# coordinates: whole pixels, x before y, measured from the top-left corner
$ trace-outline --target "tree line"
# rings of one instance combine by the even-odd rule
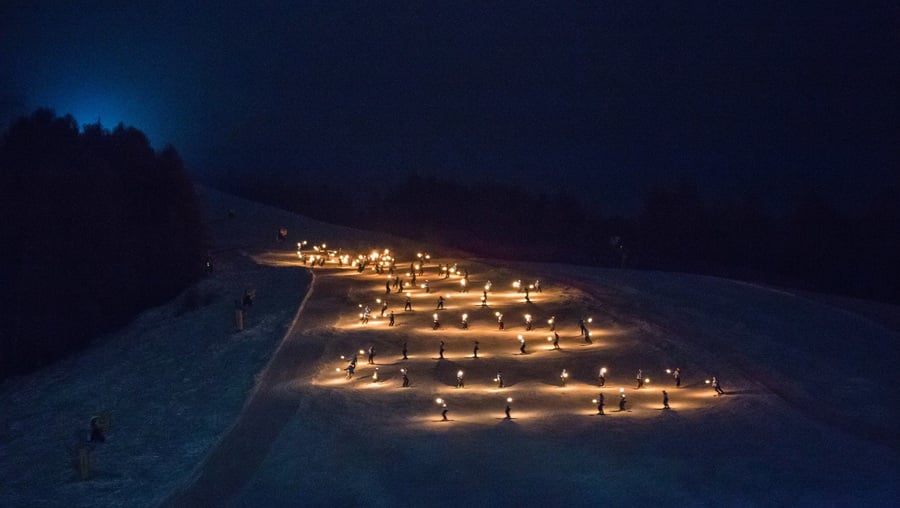
[[[324,221],[396,234],[414,239],[455,247],[486,257],[700,273],[876,300],[900,303],[900,269],[896,260],[900,247],[900,183],[897,178],[885,184],[857,213],[842,212],[812,188],[796,199],[788,209],[776,214],[752,196],[705,198],[690,181],[683,180],[647,191],[639,212],[634,217],[606,217],[584,206],[572,192],[541,193],[500,182],[461,183],[450,179],[412,173],[383,192],[369,191],[362,198],[335,186],[320,185],[306,178],[244,176],[212,182],[222,189]]]
[[[80,128],[72,116],[59,117],[49,109],[42,109],[12,122],[4,133],[0,147],[0,186],[5,192],[0,204],[0,240],[4,300],[0,308],[0,378],[33,370],[87,345],[93,337],[123,325],[141,310],[171,298],[203,274],[206,246],[204,228],[192,183],[175,148],[168,146],[156,153],[142,131],[120,124],[110,132],[98,123]]]

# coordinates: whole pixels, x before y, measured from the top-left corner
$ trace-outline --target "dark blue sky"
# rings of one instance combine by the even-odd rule
[[[505,178],[535,189],[564,188],[606,211],[634,211],[645,188],[687,175],[707,194],[745,191],[782,206],[807,188],[859,203],[900,171],[900,130],[898,126],[900,75],[900,10],[895,2],[750,2],[594,2],[590,3],[484,2],[234,2],[232,7],[163,0],[140,6],[124,2],[47,2],[4,2],[0,9],[0,112],[5,118],[47,105],[84,123],[100,119],[109,127],[122,120],[145,131],[156,148],[172,142],[194,171],[210,173],[279,172],[289,178],[312,171],[324,178],[350,177],[387,183],[412,171],[449,173],[462,179]]]

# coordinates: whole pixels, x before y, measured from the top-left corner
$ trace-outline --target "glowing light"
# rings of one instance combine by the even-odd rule
[[[341,372],[341,370],[343,369],[339,368],[334,369],[337,371],[335,372]]]
[[[673,373],[672,372],[671,369],[666,369],[666,373],[669,374]]]
[[[359,354],[361,355],[365,354],[365,351],[361,349],[360,351],[359,349]]]
[[[443,404],[444,402],[445,401],[441,398],[436,398],[435,401],[438,404]]]
[[[468,316],[468,314],[463,314],[462,317],[463,320],[467,320]]]
[[[590,323],[592,323],[592,317],[588,318],[587,322]]]
[[[517,337],[520,342],[524,342],[524,338],[523,335],[519,334]]]
[[[463,377],[464,372],[461,370],[460,369],[457,373],[457,377]]]
[[[608,368],[604,367],[600,369],[600,373],[601,375],[605,375],[607,371],[607,369]]]
[[[438,318],[438,314],[437,313],[433,314],[434,321],[435,320],[439,319]]]
[[[547,338],[548,342],[552,342],[553,338],[552,336],[548,336]]]
[[[510,403],[514,400],[510,397],[509,397],[505,400],[509,403]]]
[[[495,311],[495,316],[499,317],[500,316],[500,312],[498,310],[496,313]]]
[[[596,404],[598,402],[597,399],[592,399],[592,403]]]
[[[712,382],[708,379],[706,380],[705,381],[706,384],[710,384]]]
[[[650,383],[650,378],[645,378],[644,383]]]
[[[380,298],[378,298],[377,297],[376,302],[380,304],[381,302],[382,304],[382,299]]]
[[[620,388],[620,393],[624,393],[625,389],[624,388]]]

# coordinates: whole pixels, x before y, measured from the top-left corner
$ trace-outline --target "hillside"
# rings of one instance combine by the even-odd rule
[[[897,497],[898,446],[896,394],[878,391],[897,359],[898,333],[877,319],[802,295],[710,277],[475,260],[457,252],[436,252],[426,271],[431,289],[410,288],[413,312],[403,312],[404,294],[385,295],[385,276],[331,265],[316,269],[311,294],[303,300],[310,279],[293,250],[300,239],[360,254],[390,247],[405,264],[429,246],[316,222],[204,189],[207,219],[217,246],[213,275],[168,305],[153,310],[79,357],[1,385],[0,472],[8,481],[0,496],[2,506],[228,505],[232,506],[361,505],[615,505],[643,502],[694,505],[890,506]],[[103,410],[114,414],[108,441],[93,450],[94,478],[81,483],[69,462],[75,430],[85,434],[89,416]],[[257,295],[241,333],[234,330],[233,300],[252,287]],[[459,293],[459,277],[437,280],[437,262],[468,268],[472,291]],[[362,354],[352,381],[343,372],[348,356],[374,345],[378,353],[372,366]],[[542,280],[542,292],[530,292],[530,303],[510,286],[516,280]],[[398,323],[390,328],[374,306],[384,296]],[[548,316],[556,316],[560,351],[548,342]],[[439,330],[432,329],[438,294],[446,297]],[[578,319],[590,316],[591,343],[579,336]],[[717,398],[705,380],[719,376],[726,393]],[[607,415],[598,417],[593,398],[605,393]],[[493,282],[486,309],[478,304],[486,280]],[[596,375],[601,365],[610,369],[605,388],[599,389]],[[375,310],[368,324],[359,323],[360,304]],[[676,367],[683,369],[681,389],[664,370]],[[441,421],[437,397],[447,401],[449,421]],[[637,368],[650,380],[642,389],[634,388]],[[623,389],[629,404],[619,413],[616,401]],[[402,388],[400,368],[407,368],[411,387]],[[662,389],[669,392],[671,409],[662,410]],[[496,311],[504,314],[506,330],[497,330]],[[465,388],[456,388],[457,371],[465,371]],[[534,330],[524,330],[525,313],[533,315]],[[510,421],[503,416],[507,396],[512,398]],[[281,226],[289,232],[282,243],[274,237]],[[570,375],[564,388],[558,376],[564,367]],[[462,312],[469,314],[468,329],[459,327]],[[480,343],[479,359],[471,358],[474,340]],[[409,360],[401,361],[402,342],[407,342]],[[506,387],[491,381],[501,369]],[[526,354],[520,354],[519,334],[526,340]],[[438,358],[441,339],[445,342],[444,360]]]

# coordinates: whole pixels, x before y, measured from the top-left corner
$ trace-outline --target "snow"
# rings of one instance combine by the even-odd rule
[[[0,506],[90,506],[221,505],[234,506],[365,505],[493,506],[662,504],[752,506],[895,506],[899,470],[896,384],[898,308],[884,305],[842,305],[833,299],[694,275],[477,260],[392,237],[326,224],[201,188],[215,245],[215,273],[168,304],[151,310],[81,354],[26,377],[9,380],[0,387]],[[358,305],[384,297],[384,276],[334,268],[316,269],[311,294],[304,300],[311,279],[292,250],[303,239],[356,252],[392,247],[408,259],[420,248],[470,269],[472,292],[458,294],[458,278],[444,282],[427,275],[434,292],[412,291],[414,313],[402,312],[402,295],[387,296],[398,325],[390,329],[374,304],[374,319],[365,327],[357,321]],[[106,443],[92,447],[93,477],[80,482],[71,456],[86,436],[89,416],[110,410],[113,424]],[[374,367],[361,354],[356,378],[344,380],[340,357],[373,345],[379,350]],[[248,288],[256,289],[257,299],[246,314],[244,332],[234,331],[233,302]],[[596,416],[597,369],[607,365],[606,416]],[[508,285],[537,278],[545,288],[527,303]],[[562,351],[550,351],[546,318],[556,314]],[[437,294],[449,295],[439,331],[430,329]],[[578,338],[577,318],[592,315],[592,345]],[[676,389],[663,371],[678,366],[684,370],[684,387]],[[494,283],[487,310],[476,306],[486,279]],[[717,374],[727,394],[716,398],[704,381]],[[652,382],[644,389],[634,390],[634,373],[640,367]],[[447,400],[450,422],[441,422],[436,396]],[[521,315],[533,313],[537,330],[525,333]],[[626,389],[628,412],[617,412],[619,387]],[[502,368],[508,387],[498,390],[490,380]],[[399,368],[409,368],[411,388],[400,387]],[[495,310],[503,311],[508,330],[496,331]],[[669,391],[672,410],[661,410],[661,389]],[[517,334],[525,335],[529,354],[519,355]],[[282,226],[290,231],[286,242],[276,242],[275,231]],[[512,421],[503,419],[506,397],[512,397]],[[465,370],[466,388],[454,388],[459,369]],[[409,343],[409,361],[399,360],[402,341]],[[558,385],[563,367],[572,375],[565,388]],[[458,327],[460,313],[469,313],[469,330]],[[446,341],[446,359],[437,360],[439,340]],[[471,358],[473,340],[480,340],[479,360]],[[373,368],[379,368],[380,382],[372,383]]]

